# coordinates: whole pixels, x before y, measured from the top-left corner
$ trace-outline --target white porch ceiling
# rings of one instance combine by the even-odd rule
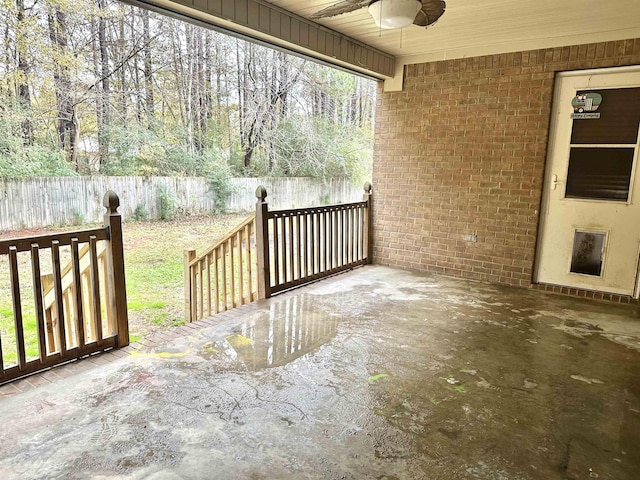
[[[331,18],[315,20],[323,25],[396,57],[399,63],[404,64],[561,46],[636,38],[640,38],[640,0],[446,0],[447,5],[446,12],[437,23],[427,29],[416,26],[411,26],[400,31],[381,30],[376,27],[366,8]],[[269,0],[272,4],[308,19],[315,12],[336,2],[329,0]]]
[[[436,24],[426,28],[413,25],[401,30],[379,30],[365,8],[330,18],[311,20],[313,13],[333,4],[336,0],[120,0],[220,28],[226,31],[305,55],[349,70],[385,80],[385,90],[402,89],[403,66],[408,64],[582,44],[640,38],[640,0],[447,0],[446,11]]]

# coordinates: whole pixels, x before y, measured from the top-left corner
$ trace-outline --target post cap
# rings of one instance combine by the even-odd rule
[[[103,199],[103,206],[108,209],[109,213],[113,214],[117,212],[117,210],[120,205],[120,201],[118,195],[109,189],[106,193]]]
[[[267,196],[267,191],[265,187],[261,185],[257,187],[255,195],[259,200],[264,201]]]
[[[364,185],[364,189],[365,193],[370,194],[372,191],[372,185],[368,180]]]

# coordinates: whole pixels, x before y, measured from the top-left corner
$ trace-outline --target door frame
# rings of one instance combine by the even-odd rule
[[[611,75],[629,73],[635,73],[640,74],[640,65],[565,71],[557,72],[555,76],[550,119],[548,141],[546,152],[541,196],[533,271],[533,283],[545,283],[538,280],[543,239],[544,235],[544,224],[548,213],[552,188],[566,188],[565,184],[554,179],[553,167],[551,159],[557,146],[559,134],[559,116],[556,111],[560,108],[560,95],[563,79],[574,77],[584,77],[602,75]],[[633,182],[636,175],[636,169],[640,168],[640,147],[638,147],[635,156],[632,173],[628,203],[640,201],[640,192],[635,191]],[[632,294],[632,298],[640,298],[640,244],[636,261],[635,284]],[[583,289],[579,287],[566,286],[571,288]],[[640,189],[640,185],[634,186]],[[571,228],[575,230],[575,224]],[[567,150],[571,146],[567,145]]]

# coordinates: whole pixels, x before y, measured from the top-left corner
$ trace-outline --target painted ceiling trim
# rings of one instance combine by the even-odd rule
[[[121,0],[125,3],[169,14],[177,15],[187,20],[205,24],[217,30],[299,54],[356,73],[382,80],[392,78],[396,72],[396,58],[391,55],[366,45],[352,38],[268,3],[260,0]]]

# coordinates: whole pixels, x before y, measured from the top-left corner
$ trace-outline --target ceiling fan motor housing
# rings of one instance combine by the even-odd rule
[[[417,14],[422,7],[422,2],[415,0],[377,0],[369,5],[368,9],[377,26],[384,29],[390,29],[403,28],[412,24]]]

